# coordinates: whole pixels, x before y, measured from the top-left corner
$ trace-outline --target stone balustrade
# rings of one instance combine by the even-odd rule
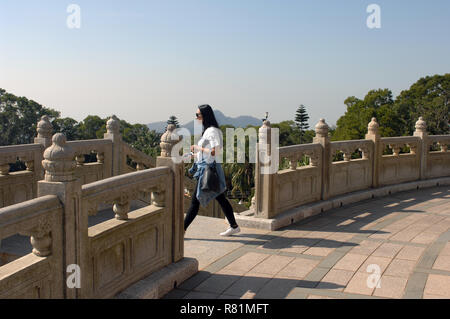
[[[173,262],[172,248],[172,228],[174,216],[172,202],[173,174],[169,167],[159,167],[113,177],[82,186],[80,201],[83,212],[83,218],[97,214],[99,204],[112,204],[115,218],[88,228],[87,233],[83,233],[86,247],[83,251],[85,255],[82,270],[85,276],[80,295],[87,297],[105,298],[112,297],[133,282]],[[152,192],[152,204],[130,212],[132,200],[139,200],[139,192]]]
[[[395,137],[381,138],[381,149],[385,150],[387,147],[392,150],[392,155],[382,155],[380,161],[380,169],[378,177],[380,186],[394,184],[416,180],[420,178],[420,157],[418,153],[418,148],[421,141],[419,137],[414,136],[412,137]],[[406,147],[409,147],[409,152],[401,153],[401,150]]]
[[[37,181],[43,179],[43,172],[41,164],[42,156],[44,149],[43,145],[37,144],[26,144],[24,145],[4,146],[0,148],[0,207],[3,207],[35,198],[37,194]],[[15,172],[10,172],[10,164],[15,164],[18,160],[22,162],[26,165],[26,170]]]
[[[33,248],[31,253],[0,267],[0,298],[62,298],[62,273],[62,212],[63,208],[56,195],[48,195],[13,205],[0,209],[0,240],[16,234],[20,234],[29,237]]]
[[[300,205],[309,201],[314,201],[320,199],[321,193],[321,164],[322,149],[319,143],[313,143],[311,144],[306,144],[282,147],[279,148],[280,164],[285,157],[289,162],[289,168],[277,172],[273,177],[273,182],[275,186],[273,192],[276,209],[285,210]],[[308,165],[300,165],[306,156]]]
[[[327,160],[329,167],[329,173],[328,177],[329,187],[327,197],[331,197],[371,187],[372,183],[372,167],[371,163],[373,151],[373,146],[371,141],[365,140],[353,140],[349,141],[330,142],[330,154],[331,156],[337,152],[343,152],[343,161],[333,161],[333,157]],[[362,153],[360,158],[352,159],[351,154],[359,151]]]
[[[43,151],[40,144],[0,148],[1,159],[5,162],[20,155],[28,162],[34,157],[34,168],[41,167],[45,173],[34,181],[37,187],[36,198],[0,208],[0,240],[16,234],[30,236],[33,252],[0,267],[0,297],[11,298],[111,298],[137,281],[173,263],[180,261],[184,256],[183,195],[184,163],[174,163],[169,156],[159,156],[156,161],[129,146],[121,140],[117,119],[113,118],[108,121],[105,139],[80,141],[67,141],[63,133],[54,134],[50,139],[52,144]],[[112,209],[115,217],[90,225],[90,217]],[[130,172],[126,164],[126,156],[137,160],[137,171]],[[97,153],[97,163],[84,163],[84,154]],[[77,269],[81,274],[79,282],[72,280],[70,269]],[[0,182],[13,174],[31,174],[20,172],[9,174],[0,175]],[[41,135],[40,139],[48,144],[49,138]],[[73,282],[73,286],[63,284],[69,280]],[[41,125],[49,129],[44,120]],[[192,272],[193,266],[192,260],[189,266]],[[169,291],[161,289],[160,294]],[[174,287],[172,282],[166,287]],[[146,168],[153,165],[157,168]]]
[[[170,156],[173,147],[180,140],[171,124],[161,139],[161,155],[154,160],[123,142],[120,133],[119,121],[115,116],[108,120],[104,140],[68,141],[61,132],[49,137],[50,128],[48,118],[43,117],[39,123],[35,144],[0,147],[0,203],[6,207],[0,208],[0,240],[15,234],[29,236],[33,249],[31,253],[0,267],[0,297],[65,298],[110,298],[137,281],[184,257],[184,163],[175,163]],[[330,141],[327,124],[323,118],[315,127],[316,135],[312,143],[272,149],[273,134],[270,122],[266,120],[260,128],[255,176],[255,193],[253,213],[237,216],[238,224],[250,227],[255,220],[274,220],[287,217],[293,222],[337,205],[362,199],[368,196],[352,196],[369,190],[382,190],[376,194],[387,194],[383,187],[409,182],[429,180],[436,185],[435,178],[450,176],[450,136],[428,136],[424,119],[418,119],[414,136],[381,138],[377,121],[373,117],[364,140]],[[75,264],[81,271],[81,282],[74,288],[64,284],[71,275],[66,270]],[[89,226],[89,219],[109,209],[114,213],[113,217]],[[289,165],[269,173],[265,169],[274,163],[272,155],[281,160],[287,159]],[[27,171],[9,172],[9,164],[19,159],[26,163]],[[97,163],[85,163],[83,155],[97,153]],[[28,182],[25,195],[11,199],[11,193],[18,192]],[[127,164],[129,158],[137,164],[135,170]],[[335,154],[342,154],[342,160],[336,160]],[[261,157],[268,156],[269,161],[259,161]],[[285,225],[284,221],[276,225],[275,229]]]
[[[435,135],[433,136],[428,136],[428,140],[429,144],[437,144],[438,147],[439,145],[439,151],[437,152],[447,152],[450,144],[450,136],[448,135]]]
[[[156,160],[152,157],[151,157],[144,153],[136,149],[125,143],[122,144],[123,149],[123,153],[128,157],[134,162],[136,163],[136,169],[139,170],[155,167],[156,165]],[[127,170],[126,172],[130,172],[135,170],[130,166],[126,166]]]
[[[123,142],[120,133],[120,121],[114,116],[107,121],[107,131],[104,135],[104,139],[99,139],[68,141],[67,144],[73,149],[76,165],[74,173],[76,178],[80,179],[83,185],[110,177],[157,166],[155,159]],[[6,146],[0,146],[0,207],[3,207],[35,198],[37,194],[37,181],[44,179],[44,170],[41,163],[45,149],[51,146],[53,129],[48,117],[43,115],[37,126],[37,136],[34,140],[34,144]],[[26,167],[23,171],[10,172],[10,164],[14,164],[18,160],[23,162]],[[85,162],[86,155],[96,154],[96,162]],[[135,167],[130,166],[129,162],[135,162]]]
[[[450,143],[450,135],[429,136],[426,131],[426,122],[421,118],[417,121],[414,136],[394,137],[381,138],[379,131],[379,125],[375,118],[371,119],[365,139],[346,141],[330,141],[327,123],[321,118],[315,127],[316,135],[312,143],[278,148],[281,164],[285,158],[289,164],[289,168],[283,167],[269,175],[260,168],[270,165],[257,162],[255,177],[255,196],[251,211],[237,221],[244,225],[260,227],[257,219],[275,220],[280,216],[294,215],[294,210],[301,211],[303,207],[320,206],[322,202],[332,204],[334,199],[342,204],[338,197],[357,192],[421,180],[450,176],[450,153],[447,148]],[[270,122],[266,121],[261,128],[259,133],[258,154],[265,154],[272,149],[271,128]],[[314,209],[310,209],[308,214],[304,214],[300,218],[309,217]],[[300,220],[297,216],[290,221]],[[429,149],[433,146],[439,150]],[[324,211],[322,207],[318,212]]]
[[[112,141],[103,139],[91,139],[93,140],[70,141],[66,143],[73,148],[75,154],[75,158],[77,165],[75,172],[76,177],[82,180],[82,183],[85,184],[104,179],[112,176]],[[85,155],[89,155],[95,153],[97,162],[85,163]]]

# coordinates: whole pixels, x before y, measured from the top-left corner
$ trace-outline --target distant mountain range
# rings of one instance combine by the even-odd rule
[[[235,127],[240,127],[244,128],[249,125],[256,126],[260,126],[263,120],[250,116],[240,116],[235,118],[229,117],[225,115],[219,110],[214,110],[215,115],[219,125],[231,125]],[[159,133],[163,133],[166,129],[167,123],[166,121],[158,121],[160,122],[155,122],[147,124],[150,130],[154,130]],[[194,120],[179,126],[186,128],[193,134],[194,130]]]

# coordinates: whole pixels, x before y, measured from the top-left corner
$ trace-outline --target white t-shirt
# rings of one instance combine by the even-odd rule
[[[210,127],[205,130],[203,135],[196,145],[211,150],[216,146],[216,154],[218,153],[218,148],[222,148],[222,131],[218,128],[214,127]],[[209,151],[202,152],[198,151],[196,157],[198,162],[203,158],[209,163],[213,162],[216,158],[216,156],[212,156]]]

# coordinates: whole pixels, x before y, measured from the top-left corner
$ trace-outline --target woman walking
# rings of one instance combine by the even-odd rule
[[[214,198],[218,201],[230,225],[230,227],[224,232],[220,233],[221,236],[230,236],[239,232],[240,229],[236,222],[232,207],[225,195],[226,186],[224,173],[221,164],[215,161],[215,156],[223,144],[219,127],[212,109],[210,105],[199,105],[196,115],[196,119],[202,123],[203,127],[202,136],[197,145],[192,145],[191,150],[196,158],[194,165],[189,171],[197,180],[197,184],[192,195],[191,205],[188,210],[184,222],[184,229],[186,230],[197,215],[200,205],[205,206]],[[201,189],[200,183],[207,165],[215,165],[216,170],[219,178],[219,192],[210,191],[206,192]]]

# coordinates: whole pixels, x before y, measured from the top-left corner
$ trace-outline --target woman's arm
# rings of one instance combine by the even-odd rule
[[[191,148],[192,151],[195,152],[200,152],[209,153],[213,156],[214,156],[216,151],[216,147],[212,148],[213,149],[205,148],[201,147],[197,145],[192,145]]]

